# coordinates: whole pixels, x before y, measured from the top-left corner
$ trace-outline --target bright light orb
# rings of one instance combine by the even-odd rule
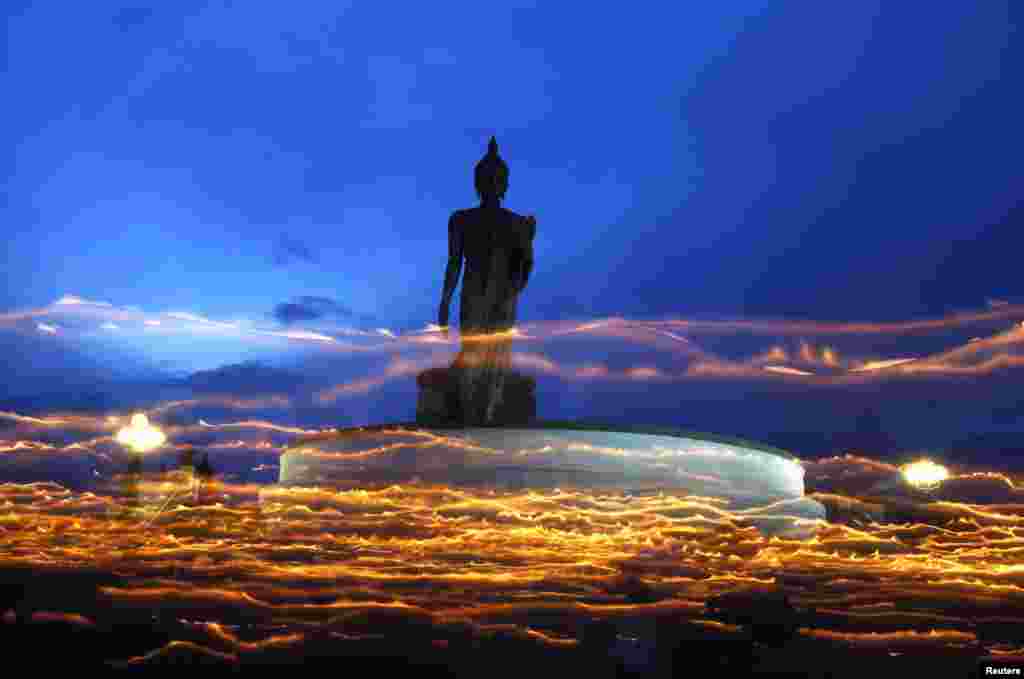
[[[943,466],[926,459],[902,466],[901,471],[906,482],[913,487],[923,490],[932,490],[936,488],[949,478],[949,471]]]
[[[146,415],[142,413],[137,413],[132,416],[130,425],[119,430],[116,437],[118,442],[136,452],[147,452],[162,445],[167,441],[164,433],[150,424]]]

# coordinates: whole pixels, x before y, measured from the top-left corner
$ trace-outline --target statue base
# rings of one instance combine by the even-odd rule
[[[504,376],[504,382],[500,397],[494,407],[491,420],[486,422],[477,421],[479,417],[471,414],[485,411],[483,403],[469,404],[476,407],[467,408],[460,395],[460,385],[464,377],[464,368],[455,366],[428,369],[417,376],[418,392],[416,423],[422,426],[443,426],[490,425],[502,426],[527,425],[536,419],[535,378],[513,371],[507,371]],[[481,393],[479,398],[490,398]]]

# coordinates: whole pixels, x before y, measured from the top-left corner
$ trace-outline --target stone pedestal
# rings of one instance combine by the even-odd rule
[[[536,417],[535,379],[514,371],[505,372],[502,387],[490,421],[482,421],[479,414],[487,410],[485,403],[464,404],[460,387],[466,377],[465,367],[451,366],[428,369],[417,376],[418,394],[416,419],[418,425],[432,426],[497,425],[505,426],[530,424]],[[479,389],[476,400],[493,398],[486,389]]]

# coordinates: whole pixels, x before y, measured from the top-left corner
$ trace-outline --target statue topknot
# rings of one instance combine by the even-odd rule
[[[508,187],[509,169],[505,162],[498,153],[497,139],[493,135],[489,142],[486,155],[475,165],[474,180],[476,190],[481,199],[485,201],[503,199]]]

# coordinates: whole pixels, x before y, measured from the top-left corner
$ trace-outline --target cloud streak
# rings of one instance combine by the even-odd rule
[[[364,321],[373,319],[373,317],[365,314],[359,314],[347,306],[335,300],[329,298],[316,296],[302,296],[291,301],[276,305],[271,314],[281,325],[318,320],[326,318],[345,319],[352,319]]]

